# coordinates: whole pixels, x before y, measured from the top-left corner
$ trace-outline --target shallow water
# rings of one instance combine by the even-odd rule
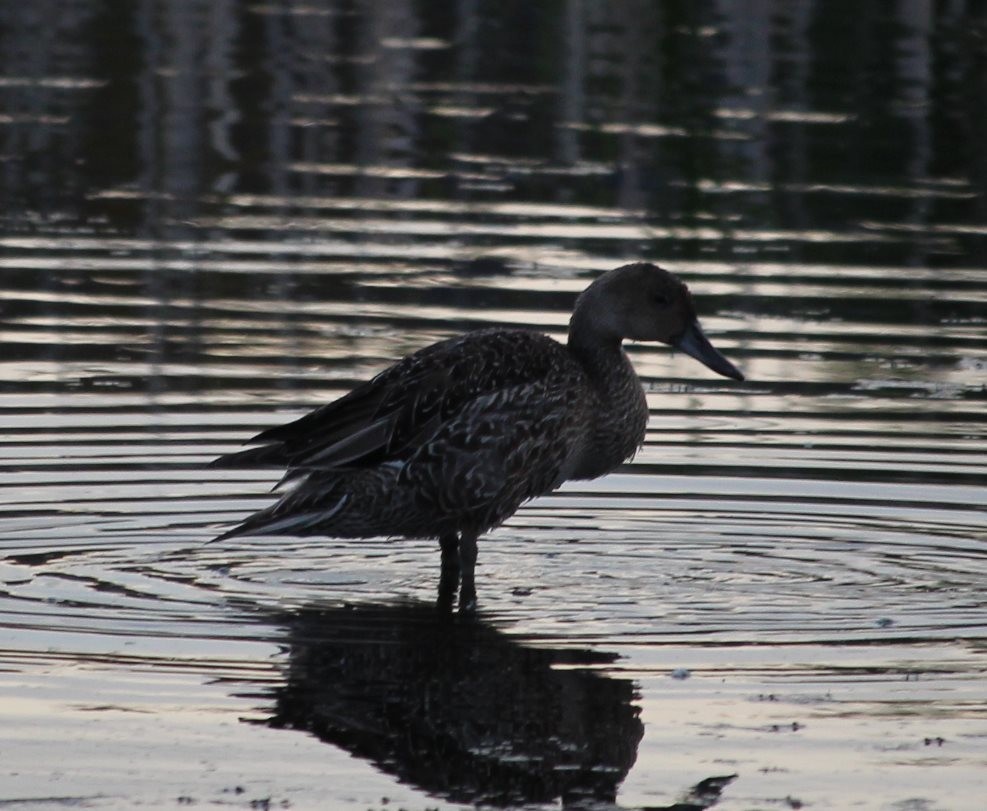
[[[982,106],[984,21],[962,3],[842,16],[823,3],[698,4],[641,16],[638,4],[567,3],[535,11],[385,4],[359,13],[329,2],[277,6],[208,2],[135,3],[121,18],[105,3],[67,8],[38,50],[39,6],[5,9],[0,88],[0,179],[8,202],[0,219],[0,806],[441,808],[486,804],[615,803],[621,807],[980,809],[987,784],[987,210]],[[534,501],[480,543],[478,617],[438,617],[432,609],[439,567],[436,543],[316,539],[209,539],[270,499],[277,473],[208,470],[204,464],[258,432],[337,396],[404,353],[462,330],[502,323],[564,335],[573,298],[598,271],[641,258],[663,263],[690,283],[708,334],[748,377],[739,385],[653,344],[629,346],[652,408],[645,448],[617,473]],[[876,44],[869,58],[848,54],[847,42]]]

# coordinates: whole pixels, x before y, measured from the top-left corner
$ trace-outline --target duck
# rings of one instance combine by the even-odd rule
[[[284,467],[283,483],[295,483],[283,496],[214,539],[261,535],[322,536],[344,538],[380,537],[437,540],[441,553],[440,603],[450,605],[458,588],[460,610],[475,610],[478,539],[513,515],[523,503],[556,490],[564,481],[599,478],[631,458],[643,444],[648,416],[644,389],[622,345],[625,340],[663,343],[684,352],[718,374],[742,382],[745,376],[705,337],[687,284],[656,264],[638,261],[598,275],[575,300],[565,344],[535,330],[488,328],[445,339],[415,351],[340,397],[289,423],[266,429],[248,441],[253,447],[219,456],[212,464],[222,468]]]

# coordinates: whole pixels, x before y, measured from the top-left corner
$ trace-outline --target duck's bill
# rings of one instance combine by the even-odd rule
[[[744,380],[743,374],[725,357],[712,345],[703,332],[697,320],[693,320],[680,337],[673,341],[672,345],[699,361],[718,374],[740,381]]]

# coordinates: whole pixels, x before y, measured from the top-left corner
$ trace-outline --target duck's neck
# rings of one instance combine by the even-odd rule
[[[586,373],[594,392],[595,405],[592,410],[589,435],[585,451],[574,471],[572,478],[593,478],[611,470],[636,452],[644,438],[647,420],[647,404],[642,386],[618,338],[609,339],[589,331],[570,329],[568,349]]]
[[[639,387],[638,378],[621,344],[621,339],[570,331],[568,342],[568,348],[603,397],[622,389],[628,381]]]
[[[602,401],[619,410],[627,408],[638,408],[637,395],[641,390],[640,381],[621,345],[622,339],[577,309],[570,322],[568,349],[583,368],[596,388]]]
[[[568,339],[568,349],[580,362],[594,379],[601,376],[605,376],[608,370],[612,370],[620,363],[629,364],[621,348],[621,337],[606,330],[597,323],[582,309],[577,307],[570,320]]]

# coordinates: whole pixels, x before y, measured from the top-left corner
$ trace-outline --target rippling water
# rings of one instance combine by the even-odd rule
[[[987,788],[987,486],[987,232],[976,108],[957,95],[981,62],[984,21],[957,3],[933,13],[905,3],[895,19],[866,16],[852,25],[820,3],[753,5],[775,15],[748,21],[718,3],[644,25],[604,5],[571,3],[550,12],[416,12],[397,2],[363,13],[328,4],[244,7],[225,3],[140,4],[111,26],[101,3],[68,12],[65,26],[99,24],[119,49],[117,62],[97,59],[90,40],[53,40],[63,62],[31,61],[27,42],[7,48],[0,77],[0,139],[8,208],[0,221],[0,752],[0,803],[174,806],[178,804],[363,808],[596,801],[630,807],[977,809]],[[480,543],[477,620],[434,615],[439,553],[435,543],[281,538],[207,541],[268,501],[277,473],[208,470],[205,463],[256,433],[333,398],[403,354],[451,334],[492,324],[536,328],[562,339],[574,297],[598,272],[641,257],[664,264],[689,282],[709,336],[748,376],[738,385],[656,345],[629,346],[652,409],[645,446],[632,463],[600,481],[572,483],[526,507]],[[870,27],[897,59],[838,69],[841,43]],[[38,23],[27,9],[3,15],[22,34]],[[563,54],[532,44],[563,30]]]

